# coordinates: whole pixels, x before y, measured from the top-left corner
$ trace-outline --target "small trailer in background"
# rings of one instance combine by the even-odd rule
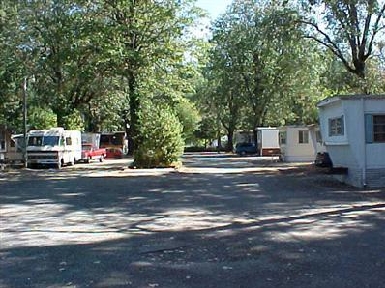
[[[82,132],[81,134],[81,138],[82,144],[85,143],[87,143],[91,145],[96,148],[98,148],[100,147],[100,143],[101,135],[100,133],[86,132]]]
[[[11,165],[20,165],[24,163],[24,157],[23,152],[25,148],[25,142],[24,135],[22,134],[16,134],[11,136],[11,141],[6,154],[6,163],[10,164]]]
[[[296,126],[286,126],[279,128],[280,132],[279,136],[282,156],[281,156],[283,161],[292,162],[313,162],[316,158],[317,151],[316,150],[318,145],[315,138],[312,134],[314,128],[310,129],[310,127],[305,125],[300,125]],[[316,133],[316,131],[313,132]]]
[[[0,164],[5,166],[6,165],[20,165],[24,163],[23,150],[24,152],[24,135],[20,134],[12,135],[10,130],[4,128],[0,128]]]
[[[259,127],[255,130],[257,130],[257,144],[258,152],[260,156],[279,156],[281,152],[280,146],[279,143],[279,129],[274,127]]]
[[[5,163],[6,159],[6,154],[10,145],[11,139],[11,134],[5,127],[1,127],[0,125],[0,163]]]
[[[100,144],[101,134],[97,133],[83,132],[81,136],[82,142],[82,152],[80,161],[84,161],[84,162],[88,163],[92,160],[98,159],[101,163],[102,162],[106,156],[106,149],[104,148],[100,148]]]

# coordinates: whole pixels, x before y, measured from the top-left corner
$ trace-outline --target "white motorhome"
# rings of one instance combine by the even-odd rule
[[[32,130],[28,132],[27,153],[27,166],[40,165],[53,165],[58,168],[60,168],[64,165],[73,165],[81,159],[81,132],[77,130],[65,130],[62,128],[52,128],[49,130]]]

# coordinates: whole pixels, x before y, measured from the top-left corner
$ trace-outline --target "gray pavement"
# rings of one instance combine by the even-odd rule
[[[179,169],[127,169],[131,159],[109,160],[103,163],[80,164],[60,170],[50,169],[0,171],[0,287],[249,287],[385,287],[385,189],[360,190],[339,184],[331,176],[314,169],[311,165],[279,163],[270,158],[237,157],[225,154],[188,154],[183,157],[184,166]]]

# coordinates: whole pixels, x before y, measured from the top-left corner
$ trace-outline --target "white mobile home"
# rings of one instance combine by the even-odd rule
[[[347,96],[339,96],[327,99],[318,103],[321,132],[324,143],[333,163],[333,167],[342,167],[347,168],[347,173],[342,181],[358,187],[385,187],[385,95],[349,95]]]
[[[280,152],[279,137],[279,129],[274,127],[275,128],[269,127],[259,127],[255,130],[257,130],[257,145],[260,157],[261,156],[271,156],[278,155],[282,152]]]
[[[316,143],[314,143],[315,139],[311,136],[310,130],[308,126],[286,126],[279,129],[279,135],[281,152],[281,156],[284,161],[291,162],[311,162],[315,160],[316,154]]]

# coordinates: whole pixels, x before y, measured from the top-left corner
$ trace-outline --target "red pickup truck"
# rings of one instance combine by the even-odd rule
[[[82,143],[82,152],[81,161],[88,163],[91,161],[89,160],[98,159],[102,163],[106,155],[106,149],[104,148],[96,148],[90,143]]]

